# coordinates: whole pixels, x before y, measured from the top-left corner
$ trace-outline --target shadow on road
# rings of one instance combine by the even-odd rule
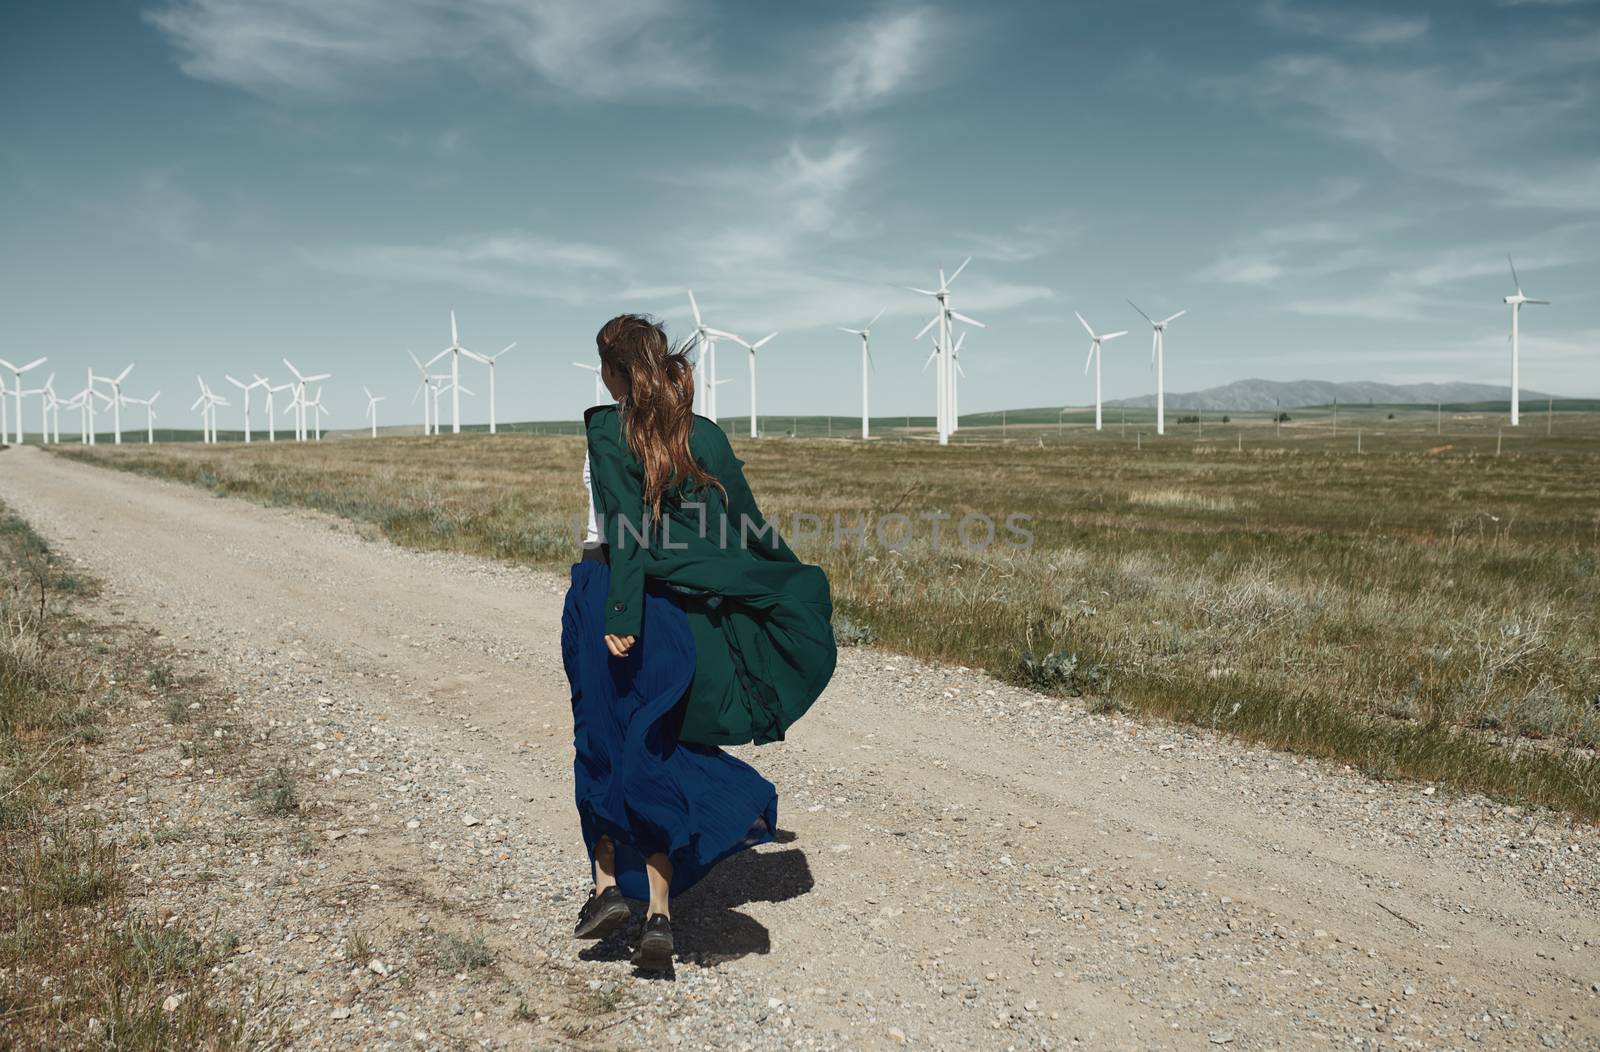
[[[742,852],[717,866],[700,884],[672,904],[673,924],[678,959],[709,967],[750,955],[770,953],[772,947],[769,929],[737,908],[753,902],[782,902],[808,893],[815,884],[805,852],[798,848]],[[613,961],[631,958],[635,929],[631,928],[579,953],[580,959]],[[792,842],[794,835],[779,833],[778,843]]]

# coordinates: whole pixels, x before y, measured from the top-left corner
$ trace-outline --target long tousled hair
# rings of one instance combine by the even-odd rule
[[[660,519],[662,499],[687,483],[697,488],[714,487],[727,496],[719,480],[694,460],[689,441],[693,426],[693,372],[687,357],[688,343],[672,348],[660,323],[644,315],[624,314],[609,320],[597,333],[597,348],[601,363],[628,380],[628,391],[620,403],[624,435],[629,447],[644,470],[644,500],[654,519]]]

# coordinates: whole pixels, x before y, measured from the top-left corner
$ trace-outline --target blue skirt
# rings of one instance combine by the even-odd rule
[[[647,579],[640,635],[626,658],[611,658],[604,642],[604,609],[609,587],[609,567],[601,561],[575,563],[563,613],[562,654],[570,685],[574,726],[576,802],[591,863],[598,839],[609,836],[615,846],[617,879],[624,896],[648,899],[645,857],[664,852],[673,864],[671,894],[678,895],[692,887],[723,858],[774,838],[778,800],[775,788],[750,765],[716,748],[678,741],[684,701],[696,667],[694,638],[679,600],[671,591]]]

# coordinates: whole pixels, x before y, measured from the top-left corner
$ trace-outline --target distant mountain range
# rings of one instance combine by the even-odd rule
[[[1276,405],[1285,408],[1328,405],[1337,400],[1343,404],[1429,405],[1509,401],[1510,391],[1508,386],[1468,383],[1387,384],[1372,382],[1338,382],[1303,380],[1283,382],[1260,379],[1248,379],[1194,392],[1169,392],[1166,396],[1167,410],[1272,410]],[[1107,402],[1111,407],[1154,408],[1156,399],[1154,394]],[[1521,397],[1525,402],[1547,398],[1545,394],[1524,389]]]

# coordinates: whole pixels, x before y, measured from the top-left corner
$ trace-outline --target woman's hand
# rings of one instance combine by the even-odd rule
[[[604,638],[605,643],[612,656],[620,658],[626,657],[637,637],[630,635],[622,636],[607,634]]]

